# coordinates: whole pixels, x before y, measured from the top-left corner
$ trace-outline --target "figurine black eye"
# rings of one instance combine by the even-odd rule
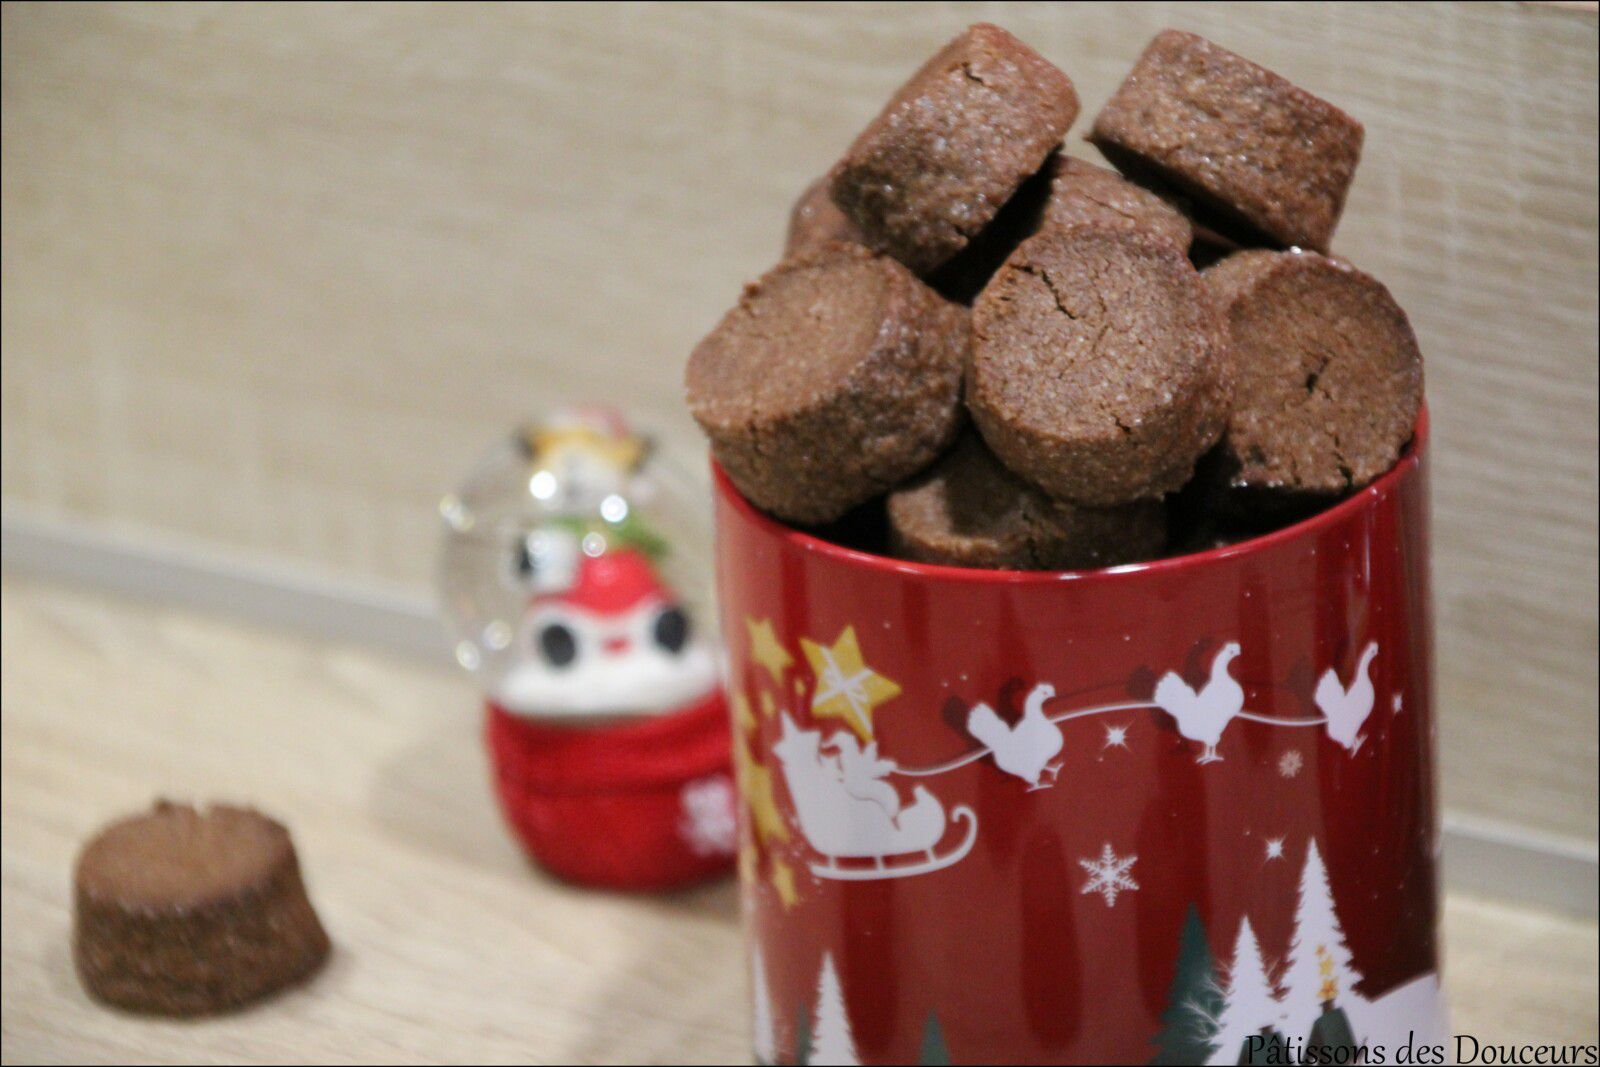
[[[654,624],[654,639],[663,648],[675,654],[681,652],[687,643],[690,629],[688,618],[682,610],[676,607],[669,607],[660,613]]]
[[[518,540],[514,557],[514,568],[516,576],[525,581],[531,577],[535,569],[535,564],[526,542],[526,540]]]
[[[540,654],[553,666],[559,668],[569,666],[577,656],[577,640],[573,631],[568,627],[559,623],[550,623],[543,627],[537,636]]]

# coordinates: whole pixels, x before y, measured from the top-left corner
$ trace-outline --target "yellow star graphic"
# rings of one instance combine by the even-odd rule
[[[771,881],[786,911],[797,903],[798,898],[793,869],[786,863],[774,858],[771,863]]]
[[[781,841],[789,841],[789,830],[775,804],[770,770],[752,761],[742,736],[736,736],[733,751],[737,780],[753,826],[763,843],[775,838]]]
[[[760,694],[760,701],[761,711],[764,716],[769,718],[775,714],[775,702],[771,694],[763,690]]]
[[[734,717],[735,722],[742,731],[751,732],[756,729],[757,723],[748,700],[743,693],[735,693],[733,697]]]
[[[853,626],[847,626],[831,646],[826,647],[804,638],[799,642],[816,678],[811,707],[814,715],[841,718],[866,742],[873,737],[872,711],[879,705],[898,695],[902,691],[895,682],[871,670],[864,662]]]
[[[767,669],[777,684],[782,685],[784,672],[794,662],[793,658],[777,639],[771,621],[767,618],[758,623],[752,618],[746,617],[746,624],[750,639],[752,658]]]

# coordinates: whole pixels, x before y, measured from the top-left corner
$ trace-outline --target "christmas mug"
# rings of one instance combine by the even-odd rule
[[[832,544],[761,515],[715,470],[717,573],[741,813],[741,875],[758,1061],[806,1063],[1349,1062],[1357,1047],[1437,1045],[1448,1038],[1438,978],[1438,832],[1434,791],[1426,414],[1399,465],[1372,484],[1315,517],[1248,542],[1136,565],[1069,573],[981,571],[904,562]]]

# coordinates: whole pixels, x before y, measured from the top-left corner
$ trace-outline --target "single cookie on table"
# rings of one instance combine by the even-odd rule
[[[250,809],[219,805],[203,809],[162,801],[150,812],[112,824],[86,845],[75,871],[74,958],[83,985],[97,1000],[135,1012],[181,1016],[206,1014],[238,1007],[304,979],[320,967],[329,952],[330,942],[306,895],[293,845],[284,826]]]
[[[1044,212],[1044,221],[1062,227],[1085,225],[1145,233],[1155,239],[1171,244],[1182,253],[1188,251],[1193,235],[1191,223],[1180,211],[1156,194],[1133,183],[1114,171],[1081,159],[1059,154],[1050,161],[1051,191]]]
[[[791,209],[784,253],[786,257],[835,241],[864,243],[860,231],[833,202],[829,194],[828,179],[826,175],[810,184]]]
[[[1300,494],[1339,494],[1366,484],[1393,466],[1412,434],[1422,399],[1423,361],[1408,318],[1382,283],[1348,264],[1316,253],[1252,250],[1236,254],[1207,269],[1201,277],[1226,321],[1235,371],[1234,399],[1222,450],[1230,465],[1230,487]]]
[[[1361,124],[1339,109],[1268,70],[1192,33],[1167,29],[1151,41],[1128,76],[1097,117],[1089,137],[1119,169],[1137,177],[1144,170],[1193,198],[1207,225],[1249,244],[1269,244],[1326,250],[1341,215],[1359,159],[1364,135]]]
[[[1047,227],[1021,245],[975,303],[966,403],[988,446],[1006,466],[1056,498],[1095,508],[1158,498],[1188,481],[1196,461],[1218,440],[1228,416],[1229,378],[1224,329],[1197,273],[1179,249],[1141,233],[1085,227]]]
[[[1060,142],[1078,113],[1078,99],[1069,77],[1005,30],[979,23],[964,31],[921,67],[866,128],[831,172],[831,196],[873,247],[886,250],[919,274],[927,274],[954,256],[987,226],[1022,183],[1037,171]]]
[[[1241,530],[1220,523],[1204,521],[1170,529],[1164,558],[1176,558],[1228,547],[1247,541],[1260,534],[1253,531]]]
[[[752,503],[780,518],[802,524],[828,523],[922,469],[950,443],[961,423],[960,388],[969,341],[969,311],[944,300],[892,258],[849,243],[833,243],[787,260],[747,288],[738,304],[692,352],[686,375],[689,406],[730,479]]]
[[[1161,504],[1149,502],[1102,510],[1081,508],[1056,501],[1006,471],[974,432],[967,431],[931,469],[888,496],[886,507],[893,553],[909,560],[968,567],[1054,570],[1105,566],[1151,558],[1160,553],[1166,536]]]

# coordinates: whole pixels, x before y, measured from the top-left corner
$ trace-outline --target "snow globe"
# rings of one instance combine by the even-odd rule
[[[495,791],[506,820],[529,855],[552,873],[579,883],[638,889],[667,888],[728,871],[736,843],[728,727],[717,650],[701,620],[704,592],[709,584],[705,514],[692,480],[664,458],[616,412],[602,408],[567,408],[520,427],[497,443],[439,508],[445,528],[438,581],[459,664],[476,678],[485,696],[485,739]]]

